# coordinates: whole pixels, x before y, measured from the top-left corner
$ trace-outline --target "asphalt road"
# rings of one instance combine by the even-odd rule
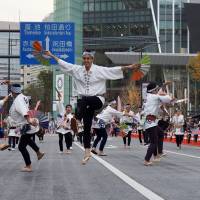
[[[200,147],[183,146],[181,150],[177,150],[175,144],[167,143],[164,144],[167,156],[162,158],[161,162],[155,164],[147,167],[143,165],[143,159],[147,148],[139,144],[138,140],[132,140],[131,149],[123,149],[122,138],[109,138],[105,151],[109,155],[106,157],[101,157],[95,156],[91,158],[87,165],[83,166],[79,163],[83,155],[83,151],[81,147],[77,142],[73,144],[72,154],[58,154],[58,136],[45,136],[45,143],[38,143],[42,150],[46,152],[45,156],[41,161],[37,161],[34,153],[30,148],[33,168],[33,172],[29,173],[20,172],[20,168],[24,165],[21,155],[18,151],[4,151],[0,152],[0,200],[93,200],[143,200],[147,199],[154,200],[199,200],[200,196]]]

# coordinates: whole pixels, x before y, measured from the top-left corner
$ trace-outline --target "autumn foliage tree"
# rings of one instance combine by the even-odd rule
[[[133,108],[138,108],[140,105],[141,97],[140,92],[140,88],[139,88],[133,84],[129,84],[126,88],[123,89],[121,95],[120,95],[123,106],[124,105],[128,103],[131,104],[132,108],[135,109]]]
[[[199,81],[200,81],[200,51],[197,55],[197,56],[194,57],[189,60],[189,64],[188,64],[187,68],[190,73],[192,78],[194,79],[192,80]]]
[[[31,96],[32,104],[33,108],[35,106],[37,101],[40,100],[41,102],[40,110],[44,112],[51,112],[52,106],[52,92],[53,76],[52,71],[48,70],[49,71],[45,70],[43,72],[42,70],[38,76],[38,82],[35,84],[30,84],[24,91],[27,96]]]

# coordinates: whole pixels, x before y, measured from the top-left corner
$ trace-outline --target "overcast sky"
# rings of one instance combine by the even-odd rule
[[[53,0],[0,0],[0,21],[13,21],[18,22],[20,18],[20,21],[40,21],[51,12],[53,11]]]

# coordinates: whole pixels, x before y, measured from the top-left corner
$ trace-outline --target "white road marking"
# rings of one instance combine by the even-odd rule
[[[192,158],[195,158],[200,159],[200,157],[187,154],[179,153],[167,150],[164,151],[172,154],[174,154],[184,156]]]
[[[118,169],[106,161],[99,157],[94,155],[92,155],[92,157],[105,167],[119,178],[130,186],[135,190],[139,192],[139,193],[145,197],[150,200],[164,200],[164,198],[163,198],[158,195],[134,180]],[[83,150],[84,150],[84,148],[76,142],[73,143],[77,145],[77,146]]]
[[[180,153],[168,150],[164,150],[164,152],[167,152],[172,154],[179,155],[187,157],[200,159],[200,157],[188,154]],[[149,147],[143,146],[144,149],[145,147],[145,149]]]
[[[109,149],[115,149],[119,147],[113,145],[109,145],[104,148]]]

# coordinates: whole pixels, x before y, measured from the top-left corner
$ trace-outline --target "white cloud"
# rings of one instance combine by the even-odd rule
[[[0,21],[19,21],[20,18],[20,21],[42,21],[43,18],[51,12],[53,11],[53,0],[0,0]]]

